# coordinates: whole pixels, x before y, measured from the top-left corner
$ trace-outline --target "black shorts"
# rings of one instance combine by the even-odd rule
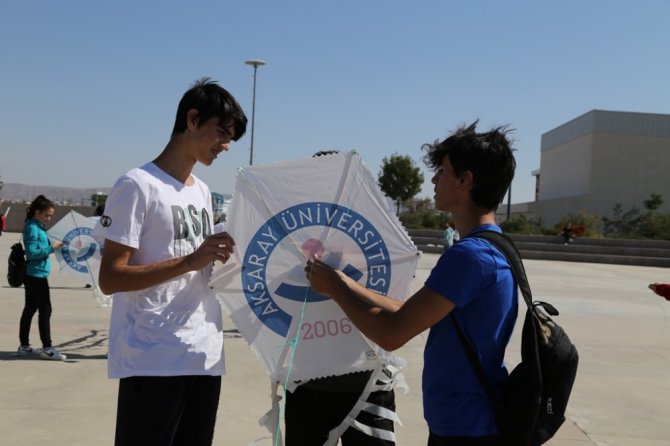
[[[362,392],[339,392],[314,389],[307,386],[299,386],[295,391],[286,393],[285,416],[285,434],[286,446],[318,446],[324,444],[327,439],[329,431],[339,426],[358,400]],[[342,446],[393,446],[395,442],[372,437],[354,428],[349,427],[341,437]],[[361,410],[356,419],[368,426],[394,432],[394,424],[392,420],[380,417]],[[393,390],[372,392],[366,401],[373,403],[395,412],[395,396]]]
[[[117,412],[115,446],[203,446],[212,444],[221,387],[221,376],[185,376],[163,377],[141,376],[120,379]]]

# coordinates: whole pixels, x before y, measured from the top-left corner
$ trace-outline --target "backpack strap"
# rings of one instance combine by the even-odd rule
[[[468,237],[476,237],[485,239],[501,251],[511,266],[513,275],[522,293],[524,300],[531,312],[533,308],[532,295],[520,254],[513,241],[505,234],[489,230],[485,230],[476,233]],[[495,411],[498,404],[493,386],[488,379],[473,347],[461,329],[452,312],[451,319],[456,331],[457,335],[473,369],[493,406]]]
[[[462,331],[456,319],[452,313],[451,320],[454,326],[459,339],[473,369],[481,384],[484,389],[487,396],[495,409],[497,398],[493,387],[489,380],[486,376],[482,366],[473,347]]]
[[[476,233],[470,236],[485,239],[495,246],[498,250],[502,252],[511,267],[513,275],[522,293],[524,300],[530,310],[533,307],[532,294],[520,253],[511,238],[505,234],[490,230],[484,230]]]

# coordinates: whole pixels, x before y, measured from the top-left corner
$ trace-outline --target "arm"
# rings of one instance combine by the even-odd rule
[[[390,312],[396,312],[403,304],[403,302],[377,293],[366,288],[354,280],[337,270],[337,273],[353,294],[360,300],[366,303],[368,308],[373,307],[379,307],[379,309]]]
[[[50,254],[54,252],[54,247],[47,242],[45,243],[40,243],[40,234],[41,230],[31,223],[25,229],[23,235],[26,259],[30,261],[41,260],[47,258]]]
[[[318,259],[308,262],[306,270],[309,274],[310,285],[316,292],[331,297],[340,307],[362,333],[385,350],[392,351],[402,346],[410,340],[448,315],[455,307],[452,302],[425,286],[406,301],[395,308],[386,302],[393,300],[368,290],[351,280],[344,280],[340,274]],[[375,305],[371,309],[370,304]]]
[[[234,241],[227,232],[210,235],[193,253],[156,263],[144,265],[132,265],[128,263],[136,249],[105,239],[104,253],[102,257],[99,278],[99,285],[102,292],[106,294],[111,294],[119,292],[135,291],[151,287],[167,281],[187,272],[201,270],[211,262],[219,260],[225,263],[233,252]]]

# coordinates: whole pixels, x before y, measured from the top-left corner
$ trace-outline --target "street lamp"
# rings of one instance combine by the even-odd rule
[[[253,66],[254,70],[253,83],[253,89],[252,110],[251,133],[250,159],[250,165],[253,165],[253,158],[254,136],[255,112],[256,83],[256,79],[257,69],[260,66],[266,65],[265,61],[255,59],[245,61],[245,64]]]
[[[506,221],[510,220],[511,214],[511,200],[512,186],[512,182],[510,182],[508,190],[507,205],[507,217]],[[511,149],[513,153],[514,152],[518,150],[517,149]]]
[[[512,184],[511,181],[508,189],[507,206],[507,217],[506,221],[509,220],[510,220],[511,208],[511,196],[512,188]]]

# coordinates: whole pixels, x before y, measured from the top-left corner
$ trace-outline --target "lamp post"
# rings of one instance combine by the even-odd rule
[[[253,159],[254,137],[255,113],[256,82],[257,68],[266,64],[267,63],[261,60],[254,59],[245,61],[245,64],[253,66],[254,70],[253,83],[253,90],[252,109],[251,132],[250,160],[250,165],[253,165]]]
[[[510,220],[511,214],[511,199],[512,187],[512,183],[511,181],[508,189],[507,206],[507,217],[506,221]],[[513,153],[514,152],[518,150],[517,149],[511,149]]]
[[[511,210],[511,196],[512,184],[511,181],[508,189],[507,210],[507,217],[506,221],[510,220]]]

